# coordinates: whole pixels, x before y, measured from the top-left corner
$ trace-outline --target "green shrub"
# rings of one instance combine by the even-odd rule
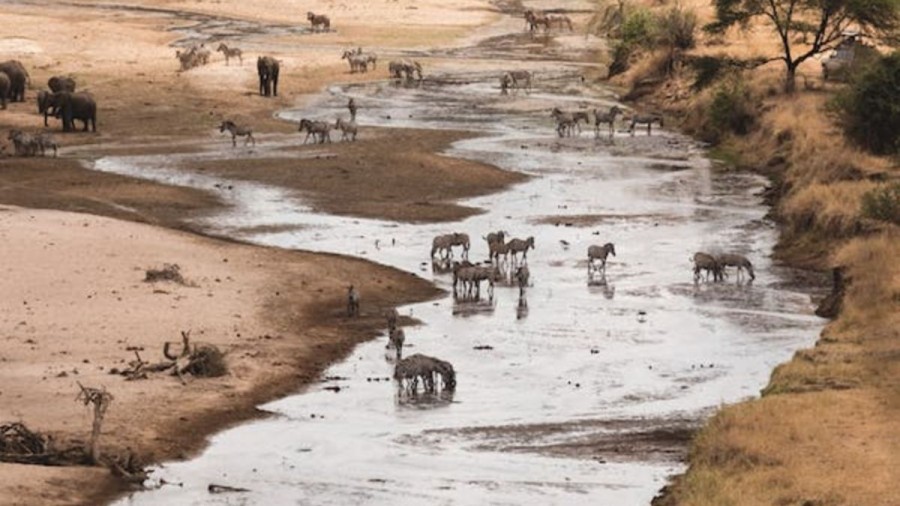
[[[848,88],[838,93],[831,105],[838,112],[846,135],[859,145],[877,154],[891,154],[900,153],[900,51],[896,51],[890,55],[879,58],[853,77]]]
[[[654,42],[654,36],[656,28],[656,19],[650,11],[644,8],[638,8],[627,11],[619,32],[619,37],[623,43],[634,48],[639,47],[651,47]]]
[[[720,84],[715,91],[710,106],[706,123],[701,133],[701,137],[708,142],[719,142],[728,133],[743,135],[748,134],[755,123],[755,117],[752,99],[746,87],[736,79]]]
[[[900,183],[882,185],[864,194],[862,201],[862,207],[863,215],[869,218],[889,222],[900,225]]]

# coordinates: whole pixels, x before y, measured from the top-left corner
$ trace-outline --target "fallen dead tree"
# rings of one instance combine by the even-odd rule
[[[129,363],[129,368],[123,370],[111,369],[109,373],[122,375],[128,380],[136,380],[145,379],[152,373],[167,371],[178,377],[182,384],[187,384],[183,375],[188,374],[197,377],[218,377],[227,373],[227,367],[224,359],[224,355],[216,346],[206,343],[190,344],[190,331],[182,331],[182,350],[177,354],[172,352],[173,342],[164,342],[163,353],[166,360],[161,362],[151,363],[144,361],[137,350],[134,350],[136,359]]]
[[[58,450],[53,447],[52,440],[48,437],[32,431],[19,421],[0,425],[0,462],[53,466],[78,465],[90,465],[90,460],[83,448],[79,446]]]

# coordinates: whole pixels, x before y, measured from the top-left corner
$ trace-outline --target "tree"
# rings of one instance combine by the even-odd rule
[[[782,60],[785,64],[785,91],[790,92],[794,91],[796,71],[800,64],[813,56],[833,49],[842,39],[847,30],[853,28],[874,37],[892,36],[900,24],[900,0],[714,0],[717,20],[705,28],[712,33],[721,32],[737,23],[745,27],[753,18],[764,17],[776,30],[781,46],[781,55],[769,61]],[[809,43],[810,35],[814,39]]]

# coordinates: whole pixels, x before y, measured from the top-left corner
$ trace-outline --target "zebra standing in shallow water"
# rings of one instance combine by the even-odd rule
[[[723,274],[725,273],[725,267],[737,267],[737,278],[739,281],[745,269],[752,280],[755,280],[755,276],[752,264],[745,256],[736,254],[722,254],[715,257]]]
[[[232,137],[233,147],[236,147],[236,137],[241,136],[246,137],[244,145],[251,141],[255,147],[255,140],[252,134],[252,128],[236,125],[232,120],[225,120],[220,126],[220,133],[224,133],[227,129],[230,132]]]
[[[658,123],[660,128],[663,128],[663,119],[661,115],[655,114],[650,114],[646,115],[634,115],[631,120],[630,129],[631,135],[634,136],[635,132],[635,127],[644,123],[647,127],[647,132],[648,136],[651,135],[652,123]]]
[[[616,256],[614,245],[611,243],[607,243],[602,246],[594,245],[589,246],[588,251],[588,265],[589,273],[598,270],[595,261],[599,259],[601,263],[599,270],[605,272],[607,258],[609,254]]]
[[[614,105],[606,113],[602,113],[599,109],[594,109],[593,113],[595,120],[595,138],[599,138],[600,132],[600,125],[605,123],[609,125],[609,137],[612,138],[615,130],[615,118],[621,113],[621,109],[618,106]]]

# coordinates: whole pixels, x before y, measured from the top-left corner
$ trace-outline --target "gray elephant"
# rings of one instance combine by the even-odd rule
[[[63,91],[74,92],[76,88],[76,82],[72,77],[64,76],[53,76],[48,81],[48,88],[54,93]]]
[[[64,132],[69,132],[74,130],[74,120],[78,119],[84,122],[84,126],[83,131],[87,131],[89,122],[93,132],[96,132],[96,126],[97,108],[96,103],[92,95],[86,92],[79,92],[75,93],[64,91],[63,92],[53,93],[50,97],[49,105],[55,108],[58,116],[62,118]]]
[[[7,109],[7,96],[9,92],[11,86],[11,82],[8,76],[5,72],[0,71],[0,105],[3,109]]]
[[[10,80],[11,84],[7,96],[13,102],[25,100],[25,89],[29,79],[29,75],[24,66],[18,60],[10,60],[0,64],[0,71],[6,73]]]
[[[280,68],[280,62],[276,59],[268,56],[258,57],[257,66],[260,89],[259,93],[263,96],[277,96],[278,79]]]

